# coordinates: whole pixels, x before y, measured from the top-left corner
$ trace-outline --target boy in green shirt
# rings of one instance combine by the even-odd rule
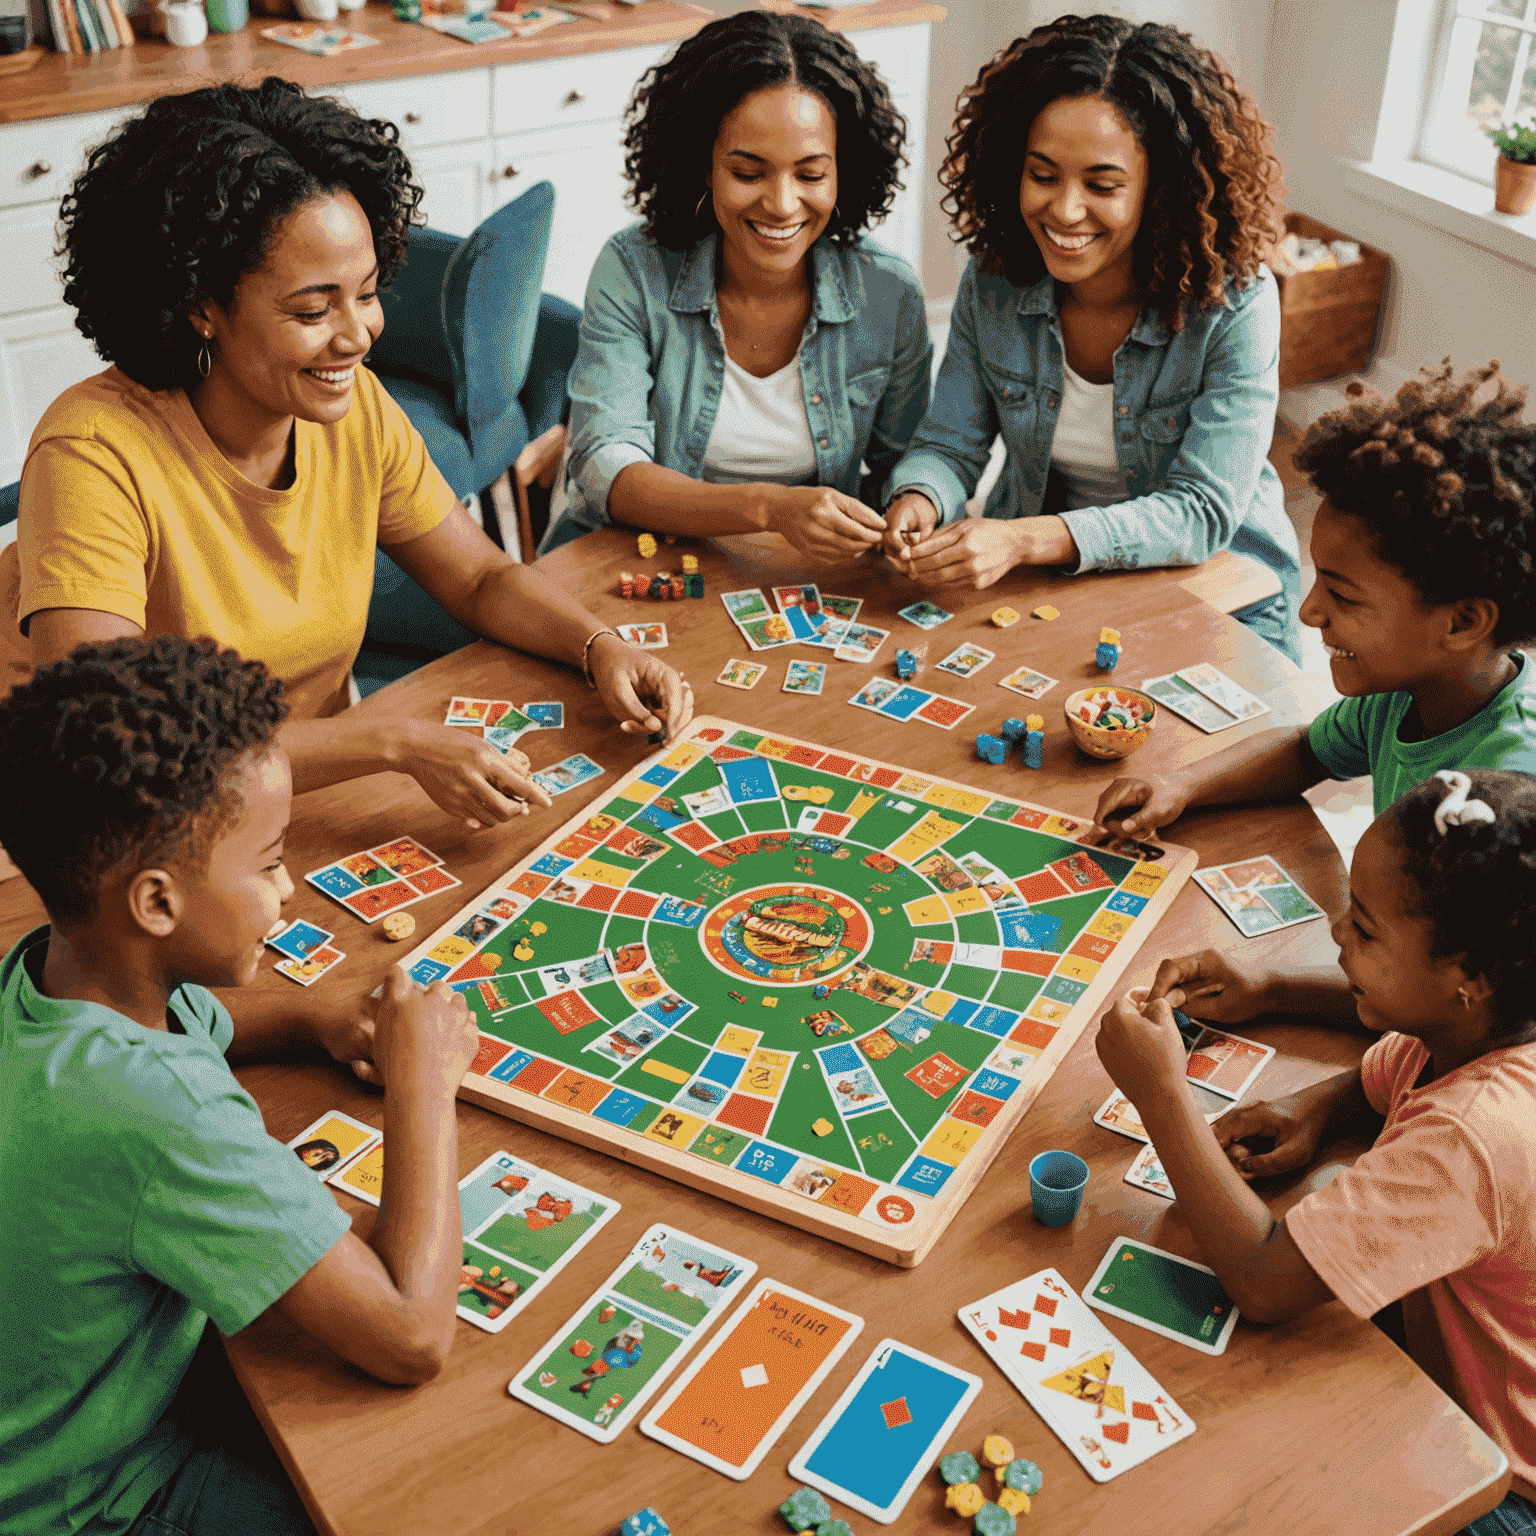
[[[1496,361],[1455,381],[1449,363],[1425,369],[1391,399],[1377,396],[1323,416],[1309,431],[1294,458],[1323,497],[1310,539],[1317,580],[1298,613],[1302,622],[1320,630],[1340,699],[1307,727],[1264,731],[1163,781],[1118,777],[1100,795],[1094,818],[1107,831],[1139,837],[1164,827],[1191,807],[1284,800],[1331,776],[1342,780],[1370,773],[1376,814],[1439,770],[1484,767],[1536,772],[1536,680],[1520,647],[1536,636],[1536,427],[1519,420],[1527,392],[1500,379]],[[1354,1027],[1355,1010],[1341,974],[1250,977],[1217,952],[1164,963],[1151,997],[1180,984],[1191,1014],[1231,1025],[1268,1011],[1304,1012]]]
[[[83,645],[0,702],[0,751],[11,785],[0,809],[0,842],[43,899],[51,924],[25,936],[0,963],[0,1323],[0,1527],[11,1536],[160,1532],[283,1535],[313,1530],[268,1445],[221,1441],[231,1417],[255,1428],[241,1401],[202,1404],[182,1386],[209,1320],[229,1335],[273,1306],[349,1360],[387,1382],[417,1383],[440,1370],[453,1334],[460,1248],[454,1092],[475,1051],[476,1033],[463,1000],[441,986],[419,993],[397,968],[373,1024],[239,1026],[205,987],[250,984],[290,884],[281,860],[292,782],[275,730],[285,712],[280,681],[210,642],[164,638]],[[380,1219],[366,1245],[316,1176],[272,1137],[228,1065],[316,1043],[382,1077],[392,1153]]]

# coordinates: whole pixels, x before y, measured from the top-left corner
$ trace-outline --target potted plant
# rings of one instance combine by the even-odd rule
[[[1536,123],[1517,123],[1489,130],[1489,135],[1499,155],[1496,165],[1495,209],[1500,212],[1520,216],[1529,213],[1536,204]]]

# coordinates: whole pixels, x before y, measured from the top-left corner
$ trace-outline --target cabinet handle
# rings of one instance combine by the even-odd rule
[[[404,122],[408,125],[418,125],[421,121],[421,117],[419,113],[407,111],[403,116]]]
[[[501,174],[503,179],[509,180],[514,178],[520,174],[519,168],[509,163],[503,170]]]
[[[52,174],[53,168],[50,162],[40,159],[31,164],[24,173],[24,180],[36,180]]]
[[[568,107],[581,103],[586,99],[585,94],[573,88],[565,96],[562,101],[561,105]]]

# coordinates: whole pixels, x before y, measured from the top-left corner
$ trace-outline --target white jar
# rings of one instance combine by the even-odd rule
[[[176,47],[191,47],[199,45],[205,41],[208,35],[208,23],[201,0],[161,0],[159,7],[165,17],[166,37]]]
[[[297,8],[301,17],[312,22],[332,22],[337,19],[339,12],[338,0],[296,0]]]

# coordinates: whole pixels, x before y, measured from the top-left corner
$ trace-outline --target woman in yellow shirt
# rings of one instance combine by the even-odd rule
[[[408,229],[421,194],[393,127],[272,77],[255,88],[220,86],[157,100],[93,151],[62,206],[66,301],[110,368],[56,399],[34,434],[22,474],[18,539],[22,583],[18,617],[36,668],[89,641],[144,634],[206,635],[264,663],[285,682],[293,714],[281,733],[300,791],[387,768],[410,772],[439,806],[473,825],[499,822],[549,798],[528,778],[528,763],[450,727],[349,713],[350,669],[363,639],[378,546],[467,627],[494,641],[580,666],[624,731],[681,730],[692,713],[691,691],[672,667],[627,644],[542,573],[511,561],[467,515],[404,414],[361,363],[383,326],[378,294],[405,262]]]

